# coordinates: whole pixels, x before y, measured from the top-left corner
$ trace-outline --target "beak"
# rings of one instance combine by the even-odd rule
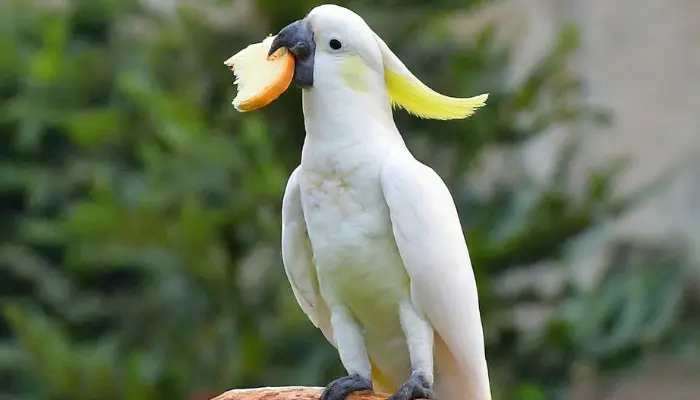
[[[305,20],[297,20],[284,28],[278,33],[272,43],[268,56],[272,54],[280,48],[285,47],[295,56],[295,70],[293,79],[293,83],[299,87],[306,88],[313,86],[313,73],[315,49],[315,44],[313,36],[313,32],[309,23]]]

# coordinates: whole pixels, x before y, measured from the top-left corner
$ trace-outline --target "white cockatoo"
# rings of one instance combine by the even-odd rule
[[[392,104],[422,118],[447,119],[466,118],[486,102],[487,95],[459,99],[437,93],[419,81],[359,15],[338,5],[322,5],[280,31],[271,43],[270,54],[283,46],[295,54],[294,84],[301,88],[306,135],[300,165],[293,171],[286,186],[282,207],[282,256],[286,272],[298,304],[336,349],[348,374],[326,385],[321,400],[344,400],[350,392],[368,390],[394,393],[390,400],[433,398],[441,400],[489,400],[491,396],[476,282],[466,242],[452,196],[438,174],[412,156],[394,122]]]

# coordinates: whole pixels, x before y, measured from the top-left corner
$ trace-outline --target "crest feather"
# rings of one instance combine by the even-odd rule
[[[484,106],[489,94],[483,94],[468,98],[458,98],[446,96],[435,91],[415,77],[380,37],[375,35],[381,49],[384,67],[385,82],[393,107],[402,108],[408,112],[421,118],[442,120],[461,119],[471,116],[478,108]]]

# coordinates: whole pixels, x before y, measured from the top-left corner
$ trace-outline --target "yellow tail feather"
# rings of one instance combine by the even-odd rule
[[[394,393],[398,390],[398,386],[392,383],[389,378],[387,378],[372,360],[370,360],[372,371],[372,378],[374,390],[381,393]]]

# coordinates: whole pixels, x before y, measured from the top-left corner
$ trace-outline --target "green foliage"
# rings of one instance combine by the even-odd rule
[[[135,0],[78,0],[59,2],[12,0],[0,13],[0,297],[4,318],[0,320],[0,395],[9,398],[56,399],[183,399],[203,391],[212,395],[235,386],[270,385],[321,385],[343,372],[334,350],[298,309],[283,272],[279,250],[280,202],[286,179],[298,161],[304,132],[298,90],[292,89],[267,108],[252,114],[237,114],[230,104],[235,92],[223,61],[239,49],[303,15],[315,2],[256,1],[258,20],[228,24],[215,16],[231,11],[224,2],[211,1],[179,6],[171,14]],[[495,393],[523,399],[540,399],[567,383],[569,369],[576,359],[605,364],[610,353],[663,341],[677,321],[679,272],[654,278],[613,278],[594,295],[569,291],[560,300],[566,306],[548,322],[545,338],[533,339],[500,323],[505,311],[523,302],[494,292],[491,287],[503,274],[540,261],[563,260],[568,244],[580,234],[628,209],[640,196],[620,198],[613,191],[616,169],[606,167],[594,172],[578,198],[569,194],[569,169],[575,146],[563,153],[553,178],[544,183],[525,178],[502,180],[487,194],[463,183],[476,175],[486,150],[515,149],[555,124],[600,120],[602,115],[577,101],[578,80],[565,70],[566,57],[577,44],[576,30],[566,29],[554,50],[518,88],[504,86],[508,53],[495,50],[488,30],[466,48],[449,41],[439,22],[457,3],[446,1],[427,10],[420,4],[400,7],[390,0],[351,2],[420,78],[440,92],[466,96],[490,91],[489,104],[468,121],[423,121],[398,112],[395,120],[419,158],[434,166],[450,185],[463,217],[481,293]],[[620,310],[619,329],[600,326],[612,310]],[[658,290],[657,309],[643,309],[640,299]],[[622,279],[629,290],[613,290]]]

